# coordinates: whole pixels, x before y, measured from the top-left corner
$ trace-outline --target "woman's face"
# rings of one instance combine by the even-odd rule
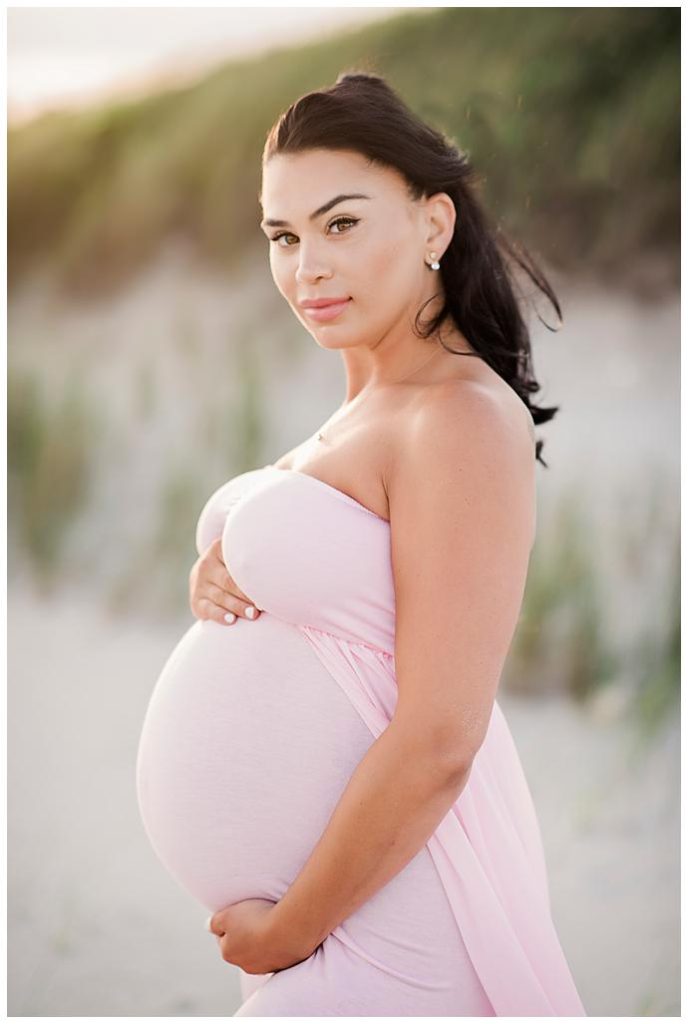
[[[444,231],[437,232],[437,224],[429,213],[438,207],[409,198],[403,177],[394,170],[370,164],[359,152],[319,150],[273,156],[264,167],[261,200],[264,217],[261,226],[270,241],[270,265],[275,285],[312,336],[326,349],[365,345],[374,347],[388,332],[410,327],[421,303],[440,289],[439,275],[429,270],[424,261],[432,249],[441,254],[450,242],[453,223],[446,204],[441,207],[439,220],[444,220]],[[315,319],[301,304],[304,300],[342,298],[348,301],[328,319]]]

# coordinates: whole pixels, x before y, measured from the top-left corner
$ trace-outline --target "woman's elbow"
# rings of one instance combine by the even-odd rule
[[[423,763],[426,769],[442,783],[446,782],[452,785],[463,780],[469,774],[477,748],[466,735],[459,735],[456,730],[448,726],[446,721],[429,725],[423,722],[417,717],[396,716],[393,720],[405,750],[415,763]]]

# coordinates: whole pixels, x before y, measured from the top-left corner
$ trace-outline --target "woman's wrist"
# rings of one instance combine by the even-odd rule
[[[268,934],[267,941],[280,961],[289,961],[287,966],[291,966],[309,957],[322,941],[322,937],[307,935],[304,929],[298,927],[296,922],[288,917],[288,909],[283,905],[282,901],[278,901],[275,905],[265,921]]]

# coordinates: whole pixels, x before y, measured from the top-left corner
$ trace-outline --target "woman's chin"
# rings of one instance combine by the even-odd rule
[[[309,332],[318,345],[325,350],[339,350],[354,347],[362,343],[357,337],[352,337],[351,332],[335,331],[331,328],[327,330],[322,327],[314,328],[309,325]]]

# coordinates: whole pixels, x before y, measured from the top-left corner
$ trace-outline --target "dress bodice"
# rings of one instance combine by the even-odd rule
[[[366,644],[392,655],[394,646],[395,601],[390,551],[390,523],[350,496],[309,474],[268,466],[241,474],[221,486],[208,500],[197,522],[196,541],[199,554],[216,538],[221,536],[223,560],[236,584],[261,609],[297,625],[310,626],[352,642]]]

